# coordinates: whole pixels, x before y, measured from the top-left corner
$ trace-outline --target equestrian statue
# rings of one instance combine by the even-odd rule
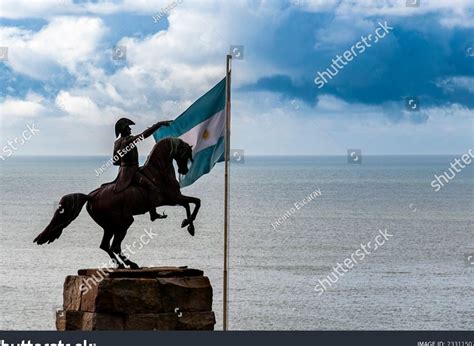
[[[113,182],[104,184],[88,194],[76,193],[66,195],[62,197],[50,223],[34,240],[38,245],[50,243],[59,238],[63,230],[77,218],[84,205],[91,218],[103,229],[104,233],[100,246],[121,269],[127,266],[134,270],[140,267],[122,253],[121,244],[129,228],[134,221],[133,216],[149,213],[151,221],[167,216],[156,213],[156,208],[162,206],[173,206],[180,205],[186,209],[186,218],[182,222],[181,227],[187,227],[188,232],[193,236],[195,232],[194,222],[200,207],[200,198],[181,195],[180,187],[173,164],[173,159],[176,163],[179,175],[186,175],[193,161],[192,154],[192,147],[181,139],[172,137],[166,138],[156,143],[150,153],[144,166],[139,167],[139,157],[136,145],[138,141],[149,137],[162,126],[168,126],[172,121],[161,121],[152,126],[139,135],[133,136],[130,126],[136,124],[129,119],[123,117],[115,124],[115,131],[117,139],[114,144],[113,164],[119,166],[118,176]],[[190,204],[194,204],[194,208],[191,213]]]

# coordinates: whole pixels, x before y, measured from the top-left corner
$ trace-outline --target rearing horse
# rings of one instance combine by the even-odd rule
[[[129,228],[134,221],[133,216],[147,213],[150,209],[148,193],[143,187],[133,185],[118,194],[114,192],[114,183],[104,185],[88,194],[89,195],[78,193],[65,195],[60,201],[60,206],[56,211],[49,225],[33,240],[38,244],[50,243],[59,238],[63,230],[78,217],[83,207],[87,203],[86,209],[93,220],[104,229],[104,233],[100,247],[118,264],[118,268],[125,268],[124,264],[133,269],[139,269],[138,265],[122,254],[121,244]],[[187,218],[183,220],[181,227],[187,227],[188,231],[193,237],[195,228],[193,223],[200,207],[200,199],[182,195],[173,165],[173,159],[177,164],[179,174],[185,175],[189,172],[188,164],[192,163],[192,146],[177,138],[165,138],[154,146],[145,164],[140,170],[156,184],[160,192],[156,207],[168,205],[173,206],[179,205],[185,207]],[[196,206],[191,214],[190,203]],[[117,261],[117,256],[121,261]]]

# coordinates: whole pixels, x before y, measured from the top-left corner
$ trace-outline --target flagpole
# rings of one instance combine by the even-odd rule
[[[229,171],[230,149],[230,133],[231,111],[231,62],[232,56],[227,54],[226,59],[226,92],[225,115],[225,151],[224,198],[224,257],[223,280],[223,330],[226,331],[228,327],[228,232],[229,224],[228,226],[229,214]]]

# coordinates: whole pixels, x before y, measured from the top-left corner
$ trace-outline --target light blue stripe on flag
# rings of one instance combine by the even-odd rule
[[[215,146],[209,147],[198,152],[194,156],[194,161],[189,171],[185,176],[180,182],[181,187],[189,186],[197,180],[203,175],[209,173],[216,163],[224,161],[224,137],[220,137],[219,141]]]
[[[156,142],[168,137],[182,137],[188,144],[193,145],[193,157],[194,161],[188,173],[180,183],[182,187],[189,186],[203,175],[208,173],[217,162],[224,161],[224,148],[225,100],[226,80],[225,78],[201,97],[167,127],[160,128],[154,135]]]

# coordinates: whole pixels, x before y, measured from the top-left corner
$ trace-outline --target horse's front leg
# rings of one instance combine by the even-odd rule
[[[183,220],[181,226],[182,228],[188,225],[191,221],[191,215],[189,203],[185,203],[183,204],[179,204],[181,205],[185,208],[186,212],[187,218]]]
[[[186,196],[182,195],[178,197],[177,204],[182,205],[186,210],[187,215],[187,219],[183,220],[181,227],[189,226],[187,227],[189,233],[194,236],[194,228],[193,221],[195,220],[200,207],[200,199],[194,197]],[[193,211],[191,215],[190,210],[189,203],[194,203],[195,207]]]
[[[184,226],[183,224],[182,227],[186,226],[187,224],[191,223],[195,220],[200,207],[201,200],[198,198],[187,196],[180,196],[178,199],[178,204],[182,205],[186,210],[187,214],[187,222]],[[190,209],[189,204],[191,203],[195,205],[195,207],[193,211],[191,215],[190,213]]]

